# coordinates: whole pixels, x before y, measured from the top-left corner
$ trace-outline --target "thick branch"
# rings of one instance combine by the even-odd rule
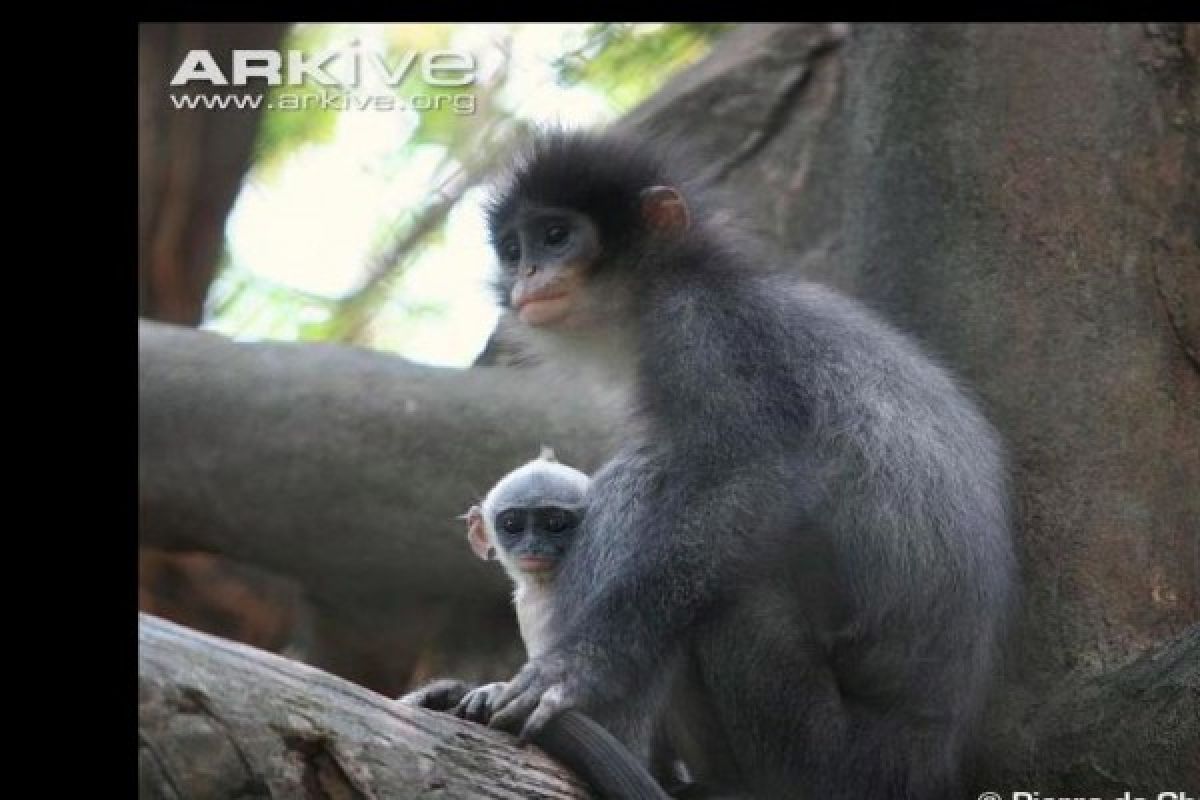
[[[497,571],[471,557],[456,518],[501,475],[548,443],[568,462],[591,470],[599,463],[608,426],[582,393],[559,394],[527,372],[498,367],[456,370],[417,366],[394,357],[336,345],[236,344],[220,336],[143,321],[139,325],[139,472],[140,536],[143,544],[215,552],[297,578],[314,596],[347,607],[384,612],[411,607],[423,600],[501,597],[506,585]]]
[[[447,715],[411,708],[303,664],[240,644],[201,634],[142,613],[139,617],[139,798],[216,797],[265,797],[414,798],[422,797],[585,798],[589,794],[575,778],[535,748],[516,749],[510,736]]]

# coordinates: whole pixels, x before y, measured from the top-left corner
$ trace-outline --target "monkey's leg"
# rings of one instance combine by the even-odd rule
[[[948,721],[917,716],[905,711],[906,700],[869,705],[845,696],[819,645],[800,634],[801,627],[752,628],[731,619],[722,636],[708,643],[701,655],[705,682],[709,687],[741,780],[753,797],[788,800],[944,800],[953,796],[954,762],[950,755],[955,734]],[[888,676],[879,676],[877,684],[887,686]]]
[[[677,800],[702,797],[702,794],[697,794],[699,787],[669,741],[666,725],[660,725],[655,735],[651,753],[650,772],[668,795]]]

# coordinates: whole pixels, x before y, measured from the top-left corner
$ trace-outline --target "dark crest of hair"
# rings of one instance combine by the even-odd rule
[[[517,213],[522,204],[575,210],[589,216],[609,242],[642,226],[639,194],[642,189],[657,185],[679,185],[670,178],[667,158],[651,142],[611,131],[602,132],[551,130],[539,134],[516,158],[512,167],[495,185],[487,206],[488,227],[493,235]]]

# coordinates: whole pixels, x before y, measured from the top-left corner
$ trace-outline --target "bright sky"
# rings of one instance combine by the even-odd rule
[[[405,141],[416,123],[410,111],[340,111],[333,140],[299,149],[278,170],[253,172],[245,183],[226,225],[232,262],[280,285],[327,297],[339,297],[358,287],[382,226],[396,221],[403,210],[417,206],[430,189],[441,152],[435,147],[397,168],[385,166],[387,157]],[[446,306],[444,315],[405,316],[403,326],[389,327],[383,314],[375,344],[417,361],[446,366],[468,366],[482,348],[499,314],[486,285],[495,261],[486,243],[479,205],[482,193],[472,191],[449,216],[445,244],[431,248],[410,266],[394,296],[402,303],[432,303]],[[539,122],[557,122],[586,126],[613,118],[615,112],[602,96],[586,88],[557,86],[551,61],[561,53],[577,46],[586,24],[563,25],[461,26],[451,46],[486,53],[478,65],[484,75],[500,57],[491,42],[511,26],[514,34],[508,91],[500,99],[519,115]],[[380,40],[381,26],[352,26],[365,48]],[[253,337],[253,331],[231,331],[217,318],[205,326]]]

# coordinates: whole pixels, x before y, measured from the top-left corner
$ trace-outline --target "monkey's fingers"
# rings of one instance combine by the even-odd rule
[[[510,682],[509,681],[492,704],[493,714],[504,709],[531,686],[539,672],[531,662],[525,665]]]
[[[480,690],[472,694],[468,699],[465,714],[466,718],[472,721],[482,724],[487,724],[491,715],[491,706],[490,702],[492,693],[487,690]]]
[[[503,691],[506,685],[502,682],[495,682],[475,688],[468,693],[448,712],[463,719],[486,725],[490,721],[494,701]]]
[[[472,695],[469,694],[463,698],[453,707],[446,712],[461,719],[466,719],[466,708]]]
[[[523,723],[535,709],[539,703],[542,692],[535,687],[529,686],[515,694],[511,685],[493,707],[489,726],[495,728],[511,732],[519,731]]]
[[[567,701],[564,687],[560,684],[551,687],[541,695],[536,707],[525,722],[518,737],[519,743],[522,747],[539,733],[550,720],[574,705]]]

